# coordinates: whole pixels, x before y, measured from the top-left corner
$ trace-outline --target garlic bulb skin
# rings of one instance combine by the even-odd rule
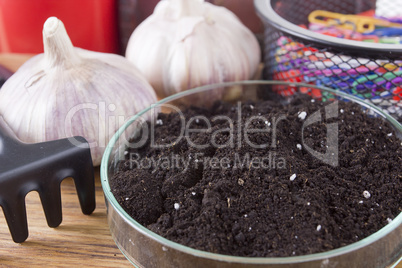
[[[16,73],[6,81],[0,91],[0,114],[6,123],[21,141],[29,143],[34,143],[76,136],[82,136],[87,139],[91,149],[91,153],[94,165],[99,165],[104,151],[109,140],[116,131],[128,118],[157,101],[154,90],[139,71],[124,57],[112,54],[100,53],[73,47],[62,22],[55,17],[51,17],[45,23],[43,32],[44,48],[44,53],[33,57],[20,67]]]
[[[145,76],[160,97],[165,97],[187,89],[208,84],[251,79],[257,71],[261,56],[259,44],[253,33],[247,28],[242,23],[232,12],[225,8],[216,6],[202,0],[162,0],[157,5],[153,14],[140,24],[132,34],[127,45],[126,56]]]

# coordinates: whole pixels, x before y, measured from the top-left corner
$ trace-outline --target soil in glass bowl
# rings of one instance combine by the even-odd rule
[[[152,231],[170,240],[200,250],[228,255],[254,257],[282,257],[303,255],[327,251],[353,243],[374,233],[392,221],[402,211],[402,145],[393,128],[382,119],[369,116],[359,105],[351,102],[324,102],[312,100],[307,96],[297,96],[286,105],[272,101],[233,103],[216,102],[209,108],[190,106],[178,113],[159,114],[146,143],[141,147],[127,149],[126,160],[119,162],[119,171],[110,180],[111,189],[118,202],[131,217]],[[186,122],[187,136],[178,140],[184,117]],[[167,145],[163,149],[154,145]]]

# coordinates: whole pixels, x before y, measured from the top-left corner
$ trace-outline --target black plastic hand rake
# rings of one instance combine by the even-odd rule
[[[91,214],[95,208],[95,196],[94,173],[90,151],[87,141],[81,137],[74,137],[74,145],[69,139],[65,139],[33,144],[22,143],[7,132],[4,128],[0,126],[0,205],[3,210],[13,240],[17,243],[24,242],[28,236],[28,229],[25,202],[25,195],[31,191],[38,191],[41,200],[47,222],[49,227],[58,227],[62,221],[62,213],[60,184],[63,179],[71,176],[74,180],[83,214]]]

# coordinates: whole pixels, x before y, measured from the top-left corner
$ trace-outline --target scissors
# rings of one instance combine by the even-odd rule
[[[322,10],[315,10],[309,14],[308,19],[310,23],[316,23],[325,24],[329,26],[337,26],[342,28],[356,31],[362,33],[370,33],[375,31],[379,27],[391,27],[395,28],[402,29],[402,23],[396,23],[381,19],[379,19],[367,16],[357,15],[351,15],[336,13],[328,11]]]

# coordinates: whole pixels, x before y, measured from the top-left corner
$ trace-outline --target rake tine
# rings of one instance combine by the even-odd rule
[[[87,173],[92,173],[92,175],[87,174],[83,173],[74,177],[74,180],[81,208],[83,214],[88,215],[90,215],[95,209],[96,204],[94,200],[95,200],[95,186],[93,182],[87,180],[88,177],[93,176],[93,169],[89,170],[87,170]]]
[[[9,202],[5,202],[4,199],[0,204],[1,205],[8,225],[12,238],[15,243],[22,243],[27,239],[28,235],[28,228],[26,211],[25,200],[23,199],[19,198],[16,200],[9,200]]]
[[[47,184],[44,188],[39,191],[40,198],[47,222],[49,227],[56,227],[60,225],[62,221],[62,213],[61,194],[60,185],[53,188],[51,184]]]
[[[72,175],[75,185],[81,208],[83,214],[88,215],[92,213],[95,209],[96,205],[95,198],[95,185],[94,180],[88,180],[88,178],[94,178],[94,170],[92,165],[92,161],[89,149],[87,150],[76,150],[77,159],[81,159],[82,162],[80,164],[83,168],[78,171],[76,169]],[[76,141],[84,145],[88,146],[87,142],[84,138],[80,137],[74,137]]]

